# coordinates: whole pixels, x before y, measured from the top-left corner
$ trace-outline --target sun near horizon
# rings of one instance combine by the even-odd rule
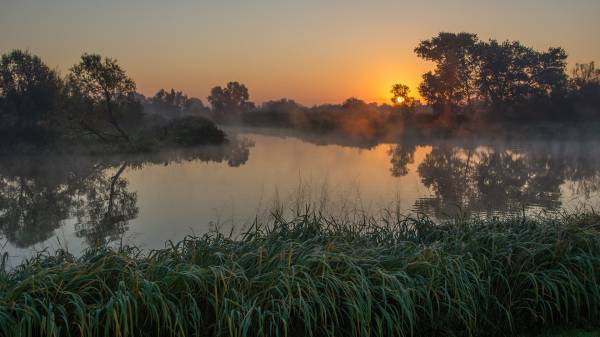
[[[205,101],[212,87],[234,81],[244,83],[250,89],[251,99],[258,103],[283,97],[293,99],[304,105],[341,102],[352,96],[369,102],[390,103],[389,89],[395,82],[410,86],[412,96],[418,97],[418,87],[423,73],[431,69],[433,65],[419,59],[412,51],[418,43],[442,31],[465,31],[478,33],[482,41],[491,38],[517,40],[542,51],[551,46],[562,46],[570,53],[569,64],[600,59],[600,44],[592,43],[600,29],[600,22],[594,14],[600,12],[600,2],[584,0],[569,2],[536,0],[495,2],[487,1],[467,1],[451,2],[436,0],[409,2],[378,0],[369,2],[355,1],[234,1],[207,3],[186,0],[175,3],[135,0],[122,1],[60,0],[49,2],[29,0],[4,0],[0,13],[0,51],[28,49],[65,74],[84,52],[97,53],[117,59],[137,83],[138,91],[149,97],[162,88],[180,90]]]

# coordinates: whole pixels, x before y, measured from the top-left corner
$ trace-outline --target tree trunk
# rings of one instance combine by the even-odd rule
[[[110,94],[107,92],[105,92],[105,98],[109,120],[109,122],[118,132],[124,139],[130,143],[131,143],[131,140],[128,134],[121,128],[116,119],[113,113],[113,112],[110,99]]]

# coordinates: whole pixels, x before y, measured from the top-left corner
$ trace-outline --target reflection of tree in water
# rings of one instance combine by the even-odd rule
[[[457,207],[454,205],[464,205],[468,203],[469,193],[469,186],[466,182],[470,173],[470,166],[472,162],[472,153],[467,154],[449,147],[437,147],[432,150],[418,167],[418,172],[424,185],[434,191],[435,198],[426,199],[422,199],[418,201],[416,206],[419,211],[429,214],[431,209],[436,210],[444,210]]]
[[[51,236],[53,231],[61,226],[64,219],[68,218],[71,201],[70,191],[63,186],[50,184],[25,177],[18,177],[12,180],[4,178],[0,179],[0,228],[8,240],[18,247],[27,247],[37,242],[46,240]]]
[[[128,181],[121,177],[128,164],[124,163],[114,175],[98,174],[92,179],[86,180],[82,187],[80,198],[76,204],[75,211],[77,221],[75,228],[77,237],[84,237],[90,246],[101,246],[119,239],[126,232],[129,221],[136,218],[138,213],[137,202],[137,194],[127,190]]]
[[[226,162],[231,166],[241,166],[248,160],[251,143],[245,139],[222,146],[191,148],[144,155],[102,157],[94,156],[40,155],[5,157],[0,160],[0,235],[19,248],[25,248],[48,239],[54,235],[54,231],[64,225],[67,219],[74,218],[76,235],[84,239],[90,245],[101,245],[120,239],[127,230],[130,221],[138,216],[137,193],[128,190],[128,181],[123,175],[127,169],[138,169],[150,164],[165,164],[198,160],[203,161]]]
[[[401,177],[406,175],[409,173],[408,169],[408,165],[413,164],[416,150],[416,144],[399,144],[391,147],[388,152],[391,158],[390,160],[392,165],[390,170],[393,177]]]
[[[418,170],[422,183],[433,192],[433,196],[417,200],[414,210],[438,217],[451,217],[458,214],[475,213],[487,216],[502,213],[515,213],[529,207],[538,207],[550,210],[561,208],[561,185],[569,181],[573,187],[587,193],[596,190],[600,167],[585,143],[567,147],[556,147],[551,144],[546,144],[511,150],[510,148],[498,146],[474,149],[460,146],[436,145],[419,166]],[[414,158],[397,146],[390,153],[392,166],[391,171],[393,176],[401,176],[407,174],[406,165]]]

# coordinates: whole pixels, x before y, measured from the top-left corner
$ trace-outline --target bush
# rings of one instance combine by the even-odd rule
[[[210,120],[202,117],[192,116],[185,117],[172,120],[164,127],[160,137],[162,141],[175,145],[185,146],[204,145],[211,145],[222,144],[226,139],[225,133],[221,130]]]

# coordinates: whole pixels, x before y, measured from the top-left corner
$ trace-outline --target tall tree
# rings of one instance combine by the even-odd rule
[[[130,137],[120,124],[117,116],[120,108],[132,102],[128,102],[135,92],[136,87],[135,83],[118,64],[117,61],[110,58],[103,58],[99,55],[95,54],[83,54],[80,63],[73,66],[67,80],[68,86],[72,94],[79,95],[101,109],[105,119],[119,134],[123,138],[129,141]]]
[[[473,74],[476,70],[471,51],[479,40],[475,34],[465,33],[449,33],[443,32],[429,40],[422,41],[415,50],[416,54],[423,59],[434,62],[436,66],[435,71],[426,73],[423,77],[424,81],[419,88],[421,95],[436,107],[438,111],[449,112],[463,105],[470,103],[475,94],[473,79]]]

